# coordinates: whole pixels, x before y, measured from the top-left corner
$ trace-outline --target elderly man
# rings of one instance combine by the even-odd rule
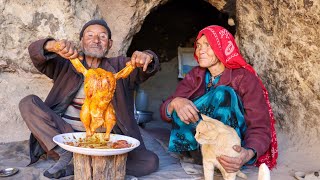
[[[105,57],[112,46],[111,31],[107,24],[104,20],[91,20],[84,25],[80,33],[80,40],[81,52],[77,50],[72,42],[65,40],[57,40],[49,38],[36,41],[29,46],[29,52],[32,62],[39,71],[53,80],[53,86],[49,94],[44,102],[38,97],[34,95],[30,95],[22,99],[19,106],[22,117],[26,123],[31,132],[30,143],[30,148],[31,164],[37,161],[43,153],[59,155],[59,160],[50,168],[44,172],[45,176],[51,178],[58,178],[73,174],[73,165],[69,164],[72,158],[72,153],[65,150],[56,145],[51,138],[58,134],[84,130],[73,124],[81,124],[79,116],[82,104],[85,97],[83,90],[83,85],[84,79],[83,75],[77,72],[69,60],[79,57],[86,68],[101,68],[114,73],[118,72],[125,67],[128,60],[137,67],[127,78],[118,80],[112,103],[116,113],[117,123],[113,129],[114,133],[127,135],[135,138],[142,142],[140,146],[128,154],[127,163],[127,174],[135,176],[141,176],[149,174],[157,170],[159,164],[159,160],[156,154],[146,149],[134,117],[134,90],[136,86],[146,80],[157,72],[160,68],[159,60],[153,52],[148,50],[142,52],[136,51],[133,53],[131,58],[121,56],[110,58]],[[57,48],[55,45],[57,41],[61,45]]]

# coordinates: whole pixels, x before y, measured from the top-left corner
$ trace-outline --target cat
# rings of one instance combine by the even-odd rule
[[[214,168],[217,167],[220,171],[222,175],[225,180],[235,180],[237,175],[243,179],[247,179],[247,176],[243,173],[240,170],[234,173],[227,173],[217,159],[218,156],[225,155],[231,157],[236,157],[240,154],[232,148],[235,144],[241,146],[239,137],[235,130],[232,127],[228,126],[217,120],[201,114],[203,120],[197,125],[196,130],[195,138],[201,146],[201,150],[203,158],[203,162],[204,174],[205,180],[214,180]]]

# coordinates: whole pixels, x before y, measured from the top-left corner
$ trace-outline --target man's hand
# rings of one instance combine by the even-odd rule
[[[132,55],[131,58],[131,64],[137,67],[143,67],[143,71],[146,71],[148,66],[153,60],[153,55],[146,52],[135,51]]]
[[[45,44],[44,49],[50,52],[53,52],[60,55],[62,57],[66,59],[72,59],[76,58],[83,59],[82,57],[79,57],[79,55],[78,51],[75,46],[73,42],[65,40],[60,40],[58,41],[54,40],[50,40]]]
[[[193,102],[186,98],[176,97],[169,103],[168,108],[169,113],[171,114],[174,109],[176,111],[178,116],[181,120],[182,121],[187,124],[197,122],[199,119],[198,113],[199,111],[196,107]]]
[[[255,155],[252,149],[246,149],[237,145],[236,145],[232,147],[234,150],[240,153],[239,157],[233,157],[225,156],[223,155],[217,158],[220,163],[228,173],[236,172]]]

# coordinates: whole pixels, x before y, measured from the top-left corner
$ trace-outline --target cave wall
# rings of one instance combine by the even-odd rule
[[[319,75],[319,66],[320,34],[318,30],[320,18],[320,2],[308,0],[277,0],[273,1],[269,0],[238,0],[235,7],[237,36],[238,44],[244,56],[255,68],[269,91],[269,95],[276,117],[278,130],[286,132],[292,140],[305,143],[313,143],[318,141],[320,128],[318,119],[320,106]],[[0,92],[0,124],[6,124],[6,133],[0,134],[0,142],[27,140],[29,132],[19,114],[18,103],[23,97],[29,94],[35,94],[44,99],[52,85],[51,80],[39,74],[32,64],[27,53],[27,48],[31,41],[50,36],[59,39],[67,38],[77,42],[81,26],[89,19],[103,17],[107,20],[113,33],[114,45],[110,52],[110,56],[125,54],[131,42],[132,36],[139,31],[146,16],[156,7],[167,2],[167,0],[66,0],[46,1],[36,0],[32,1],[22,0],[0,0]],[[233,12],[230,8],[230,2],[210,0],[208,2],[214,5],[220,10],[228,12]]]
[[[52,1],[0,0],[0,67],[0,123],[6,128],[0,136],[0,142],[18,141],[28,139],[29,135],[29,131],[21,117],[18,107],[19,101],[28,94],[35,94],[44,100],[49,91],[52,86],[52,81],[40,74],[33,66],[29,57],[27,47],[31,42],[41,38],[49,37],[54,37],[61,40],[65,38],[77,41],[79,33],[78,32],[82,24],[90,18],[100,16],[96,6],[89,1],[68,1],[62,0]]]
[[[278,127],[290,136],[289,137],[296,143],[313,144],[319,142],[319,138],[320,122],[319,118],[320,112],[320,85],[319,81],[320,73],[320,31],[318,30],[320,23],[320,1],[304,0],[279,0],[275,1],[267,0],[248,0],[250,1],[238,0],[236,10],[238,27],[237,25],[238,38],[241,50],[247,59],[253,64],[269,91],[269,95],[276,117]]]

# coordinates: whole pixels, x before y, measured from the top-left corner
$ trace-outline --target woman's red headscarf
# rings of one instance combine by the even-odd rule
[[[228,68],[233,69],[240,68],[244,68],[253,73],[257,76],[257,75],[253,67],[247,63],[240,53],[233,36],[224,28],[220,26],[213,25],[205,28],[200,31],[198,35],[196,41],[203,36],[201,35],[205,35],[210,45],[218,59]],[[264,163],[271,169],[276,166],[276,162],[278,155],[278,148],[276,134],[274,126],[275,122],[274,116],[271,107],[268,96],[268,93],[260,78],[260,84],[263,89],[265,99],[267,103],[269,109],[269,113],[271,129],[271,143],[269,148],[265,154],[259,157],[255,164],[257,166]],[[198,58],[194,52],[194,57],[198,62]],[[196,50],[196,42],[194,47]]]

